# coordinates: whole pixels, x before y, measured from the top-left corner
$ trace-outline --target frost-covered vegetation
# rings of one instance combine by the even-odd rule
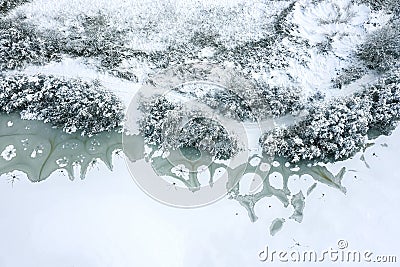
[[[379,10],[384,9],[398,16],[400,12],[400,2],[396,0],[355,0],[358,2],[363,3],[368,5],[372,8],[376,10]]]
[[[250,95],[246,96],[248,99],[249,105],[254,113],[257,114],[258,119],[264,119],[272,117],[279,117],[288,114],[297,114],[300,110],[304,109],[304,107],[306,100],[298,88],[290,87],[269,86],[266,82],[262,81],[256,83],[255,87]]]
[[[380,135],[388,135],[393,131],[400,121],[400,73],[398,69],[387,73],[379,82],[356,94],[357,96],[363,99],[368,99],[371,104],[370,115],[371,113],[369,124],[369,135],[372,137],[376,137]]]
[[[364,102],[357,98],[352,98],[347,100],[336,100],[329,103],[316,105],[311,108],[307,117],[296,125],[285,128],[276,128],[272,131],[263,135],[260,141],[262,145],[264,153],[268,155],[282,157],[287,159],[292,162],[307,161],[333,161],[348,158],[361,149],[364,143],[368,128],[368,113],[365,109]]]
[[[397,126],[400,119],[400,77],[398,72],[385,75],[377,84],[370,86],[348,98],[334,99],[327,103],[313,105],[308,111],[306,118],[297,124],[286,128],[281,127],[264,134],[260,140],[264,153],[271,156],[283,157],[292,162],[328,162],[346,159],[358,152],[365,146],[368,136],[373,137],[383,134],[389,134]]]
[[[234,119],[238,121],[253,121],[274,118],[289,114],[296,114],[303,109],[307,100],[297,88],[279,87],[270,87],[265,81],[261,80],[250,82],[246,80],[246,82],[240,81],[234,81],[226,87],[198,82],[190,86],[186,84],[172,89],[184,96],[205,104],[211,108],[216,112],[226,117]]]
[[[40,75],[17,75],[0,76],[0,111],[8,113],[20,112],[23,118],[32,119],[38,119],[69,132],[82,131],[82,134],[89,135],[103,131],[107,131],[121,126],[124,114],[124,109],[120,101],[115,95],[108,91],[103,89],[101,85],[96,82],[87,82],[77,79],[65,79],[52,76]]]
[[[250,120],[255,120],[255,115],[247,98],[238,92],[213,84],[209,84],[195,83],[192,85],[183,85],[172,89],[187,98],[192,99],[205,104],[215,111],[221,114],[226,117],[234,119],[239,121]]]
[[[147,144],[159,146],[163,149],[194,148],[207,152],[219,159],[228,159],[235,155],[238,151],[237,142],[218,121],[206,117],[202,114],[195,111],[186,111],[181,104],[172,102],[163,96],[155,96],[150,99],[145,100],[141,103],[140,110],[144,115],[139,122],[139,128],[141,133],[145,138]]]
[[[395,22],[384,27],[374,32],[374,33],[367,37],[367,40],[361,46],[358,52],[358,56],[365,62],[366,66],[372,69],[382,72],[387,71],[399,65],[400,53],[400,20],[396,20]]]
[[[353,65],[347,68],[342,69],[338,75],[338,76],[332,79],[333,87],[333,88],[337,88],[340,89],[344,86],[356,81],[364,76],[367,72],[367,68],[361,64],[357,64],[359,65]]]
[[[60,58],[59,51],[59,45],[56,40],[52,40],[49,35],[45,38],[39,34],[37,34],[35,29],[31,25],[8,19],[4,19],[0,18],[0,71],[11,70],[25,67],[28,64],[42,64],[52,60],[56,60]]]
[[[29,2],[31,0],[0,0],[0,14],[3,13],[5,13],[22,4],[25,3]]]

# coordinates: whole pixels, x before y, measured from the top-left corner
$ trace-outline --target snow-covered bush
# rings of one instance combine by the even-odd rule
[[[331,38],[331,42],[339,44],[343,43],[349,45],[348,38],[354,38],[354,42],[358,40],[364,33],[363,23],[367,22],[370,11],[368,7],[364,5],[359,5],[354,3],[350,0],[323,0],[319,1],[309,0],[300,0],[295,3],[292,11],[287,17],[287,23],[293,23],[290,33],[291,35],[306,39],[310,45],[314,45],[322,43]]]
[[[201,89],[201,84],[196,86],[203,92],[199,94],[194,90],[190,90],[184,89],[179,87],[174,89],[176,91],[188,97],[194,98],[198,101],[205,104],[215,111],[224,116],[228,118],[234,119],[238,121],[251,120],[255,120],[255,115],[250,106],[249,107],[249,102],[243,95],[236,92],[230,89],[216,86],[209,85],[212,87],[205,89]]]
[[[243,102],[251,112],[253,118],[261,120],[268,118],[281,116],[289,114],[295,114],[303,108],[305,100],[302,93],[298,88],[290,87],[269,86],[264,80],[258,79],[253,85],[239,91]]]
[[[400,11],[400,2],[397,0],[355,0],[358,2],[362,3],[367,4],[372,8],[376,10],[386,9],[386,10],[391,12],[396,15],[399,15]]]
[[[121,59],[121,55],[115,53],[120,52],[124,39],[123,31],[119,30],[111,25],[108,18],[105,14],[99,12],[91,16],[83,14],[77,17],[73,22],[68,22],[71,24],[61,35],[64,39],[60,40],[64,43],[64,51],[72,55],[83,57],[103,56],[106,58],[104,64],[110,67],[117,65]]]
[[[178,137],[179,147],[194,147],[199,149],[202,151],[206,151],[217,158],[225,160],[229,159],[237,153],[237,141],[231,137],[226,130],[223,125],[214,120],[204,117],[194,117],[187,122],[180,131]]]
[[[282,10],[276,18],[274,22],[274,29],[277,34],[282,35],[286,35],[290,33],[290,28],[294,27],[292,26],[294,25],[287,25],[290,24],[286,21],[286,17],[292,12],[295,5],[297,1],[292,1],[286,8]]]
[[[274,35],[270,34],[265,36],[261,39],[256,41],[252,41],[246,42],[237,46],[233,48],[226,49],[225,47],[222,47],[218,55],[221,62],[226,61],[231,61],[235,63],[244,74],[251,74],[251,73],[263,71],[267,62],[269,62],[269,57],[271,53],[271,46],[275,44],[276,38]]]
[[[279,127],[263,135],[260,140],[264,153],[271,156],[282,157],[292,162],[306,161],[304,162],[315,161],[326,162],[340,160],[350,157],[364,146],[367,137],[374,138],[383,134],[388,135],[398,124],[400,120],[400,74],[397,69],[388,73],[375,84],[367,87],[363,90],[349,97],[338,99],[334,99],[327,103],[310,101],[312,104],[308,111],[310,113],[300,122],[286,128]]]
[[[326,162],[339,160],[348,158],[361,149],[364,145],[368,129],[368,125],[370,113],[369,112],[370,107],[368,102],[360,98],[355,97],[347,99],[334,100],[328,104],[324,103],[314,105],[310,110],[306,118],[297,124],[286,128],[278,128],[263,135],[260,140],[264,153],[271,156],[283,157],[292,162],[296,162],[303,161],[308,162],[319,161]]]
[[[37,33],[34,28],[26,24],[4,19],[0,19],[0,71],[14,69],[23,67],[27,63],[39,64],[51,61],[59,58],[59,49],[57,41],[49,37],[45,37]]]
[[[58,35],[59,42],[62,44],[62,49],[63,53],[78,57],[94,58],[98,60],[101,69],[105,70],[118,77],[130,80],[137,81],[138,79],[134,72],[120,65],[132,58],[146,58],[146,53],[135,51],[126,47],[127,30],[111,24],[109,17],[100,11],[94,14],[80,14],[77,18],[72,21],[64,21],[63,23],[68,25]]]
[[[377,31],[370,35],[366,40],[360,47],[358,52],[358,56],[362,59],[369,68],[379,71],[383,72],[389,70],[394,67],[398,64],[400,57],[400,21],[397,21]]]
[[[370,113],[371,113],[369,124],[369,134],[372,138],[383,134],[388,136],[393,131],[400,121],[400,73],[391,72],[386,75],[376,84],[367,88],[359,94],[361,98],[369,99],[372,104]]]
[[[317,91],[308,97],[307,98],[307,104],[304,106],[309,105],[311,105],[316,103],[320,103],[324,101],[326,97],[326,96],[323,92],[319,91]]]
[[[143,115],[139,121],[139,129],[147,144],[159,146],[163,149],[173,149],[189,147],[208,152],[218,159],[228,159],[237,153],[238,149],[237,143],[220,123],[214,120],[209,119],[200,113],[192,111],[185,111],[181,104],[171,102],[163,96],[155,96],[152,98],[142,101],[139,108]]]
[[[155,96],[151,98],[141,101],[139,109],[143,114],[139,122],[140,133],[144,136],[146,143],[153,145],[158,145],[165,146],[166,140],[169,135],[169,128],[179,127],[175,125],[180,123],[181,119],[182,112],[181,111],[182,107],[181,106],[171,102],[163,96]],[[175,123],[166,124],[169,115],[171,118],[173,114],[176,118]]]
[[[18,6],[25,3],[29,2],[31,0],[0,0],[0,14],[3,13],[5,13]]]
[[[255,89],[260,95],[258,100],[252,98],[248,101],[260,101],[261,105],[259,106],[250,104],[250,106],[255,113],[262,119],[270,117],[277,117],[288,114],[292,114],[296,113],[303,108],[303,104],[304,100],[301,92],[298,88],[290,87],[286,87],[270,86],[266,83],[262,81],[256,82],[256,87]]]
[[[217,110],[222,114],[227,117],[235,119],[239,121],[250,120],[254,119],[254,115],[255,115],[250,106],[245,99],[241,96],[229,90],[224,91],[222,90],[220,91],[216,91],[208,92],[204,98],[204,100],[209,106],[215,110]]]
[[[187,88],[184,86],[175,88],[174,91],[185,96],[205,104],[221,115],[237,121],[251,121],[260,120],[273,117],[277,117],[289,114],[295,114],[304,108],[304,97],[300,90],[296,88],[282,87],[270,87],[264,80],[260,79],[255,82],[251,82],[236,75],[230,78],[226,85],[228,88],[210,85],[206,85],[203,89],[200,84],[196,84],[197,88]]]
[[[11,76],[0,76],[0,110],[7,113],[20,112],[23,118],[42,120],[62,129],[67,132],[81,131],[83,135],[90,135],[99,132],[106,131],[120,127],[124,116],[124,109],[117,97],[110,92],[104,89],[96,82],[87,82],[76,79],[65,79],[52,76],[38,75],[29,76],[16,74]]]
[[[333,88],[337,88],[341,89],[344,85],[347,85],[359,79],[364,76],[367,72],[367,70],[365,67],[356,65],[351,65],[350,67],[346,68],[344,68],[339,72],[337,77],[332,79],[333,87]]]

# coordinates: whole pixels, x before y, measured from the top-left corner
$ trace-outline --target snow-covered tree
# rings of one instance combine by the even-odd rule
[[[304,161],[308,162],[319,161],[326,162],[348,158],[358,151],[363,147],[368,129],[369,115],[369,102],[357,97],[346,99],[340,99],[334,100],[329,103],[320,103],[313,105],[305,119],[295,125],[282,129],[278,128],[263,135],[260,140],[264,153],[271,156],[283,157],[292,162]]]
[[[13,9],[18,6],[28,2],[31,0],[0,0],[0,14],[3,13],[5,13]]]
[[[361,65],[362,64],[354,64],[356,65],[351,65],[350,67],[342,69],[341,70],[336,77],[332,79],[333,87],[341,89],[344,85],[347,85],[359,79],[364,76],[367,72],[368,71],[366,67]]]
[[[367,88],[362,92],[360,93],[360,97],[367,99],[372,103],[371,110],[371,114],[369,124],[369,134],[372,138],[382,134],[389,135],[399,123],[400,119],[400,72],[396,70],[386,74],[378,83]]]
[[[399,64],[400,54],[400,21],[398,20],[393,23],[388,25],[372,34],[366,39],[365,43],[361,45],[358,51],[358,55],[365,63],[369,68],[379,71],[384,72],[394,67]]]
[[[349,97],[331,100],[330,102],[312,102],[305,119],[296,124],[286,128],[277,128],[264,134],[260,139],[264,153],[271,156],[282,157],[292,162],[297,162],[301,161],[310,162],[320,161],[325,162],[340,160],[350,157],[364,147],[367,137],[373,138],[382,134],[390,134],[400,120],[400,74],[398,70],[393,70],[380,79],[376,84],[369,86]]]
[[[303,108],[303,103],[305,99],[303,99],[302,94],[298,88],[290,87],[286,87],[270,86],[265,82],[261,80],[258,80],[255,85],[255,87],[248,91],[245,95],[245,101],[249,106],[256,117],[260,119],[264,119],[270,117],[277,117],[288,114],[296,113]]]
[[[400,2],[397,0],[354,0],[357,2],[363,3],[368,5],[375,10],[379,10],[384,9],[390,12],[395,15],[399,15],[400,11]]]
[[[26,24],[0,18],[0,71],[5,70],[9,70],[24,67],[27,63],[39,64],[59,59],[59,45],[55,39],[52,39],[50,35],[46,37],[36,32],[36,31],[33,27]]]
[[[140,103],[139,110],[144,114],[139,121],[139,126],[141,134],[144,136],[146,143],[153,145],[159,145],[163,146],[167,143],[166,140],[170,134],[174,134],[174,130],[170,133],[169,131],[172,127],[181,122],[182,113],[182,109],[180,105],[171,102],[163,96],[156,95],[149,99],[143,99]],[[168,115],[171,115],[172,119],[168,119]]]
[[[17,74],[8,76],[0,76],[0,110],[7,113],[20,112],[23,118],[30,119],[38,119],[69,132],[81,131],[83,135],[90,135],[95,133],[117,129],[121,126],[124,116],[124,109],[122,104],[118,98],[112,93],[106,90],[97,82],[88,82],[77,79],[68,79],[38,74],[30,76],[26,75]]]
[[[181,104],[171,102],[164,96],[158,95],[146,100],[141,101],[139,109],[142,113],[142,117],[139,121],[139,130],[144,137],[147,144],[158,146],[163,149],[194,148],[207,152],[219,159],[229,159],[238,152],[237,142],[218,121],[208,118],[200,112],[194,111],[185,111]]]

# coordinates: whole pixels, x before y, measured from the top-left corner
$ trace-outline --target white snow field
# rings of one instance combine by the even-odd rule
[[[374,140],[374,144],[349,159],[325,165],[333,175],[347,168],[341,184],[348,189],[346,193],[318,182],[309,175],[290,178],[288,187],[292,193],[302,192],[306,197],[304,213],[301,223],[288,219],[296,210],[293,204],[286,207],[276,197],[266,197],[254,204],[258,220],[252,223],[245,208],[236,201],[225,198],[205,207],[192,209],[180,209],[161,204],[148,196],[135,183],[123,156],[114,154],[112,172],[103,162],[91,167],[85,178],[70,181],[63,171],[57,171],[44,181],[32,184],[22,172],[0,175],[0,267],[104,267],[161,266],[182,267],[303,266],[319,265],[324,266],[397,266],[400,259],[399,242],[400,236],[398,203],[400,203],[400,173],[399,169],[400,131],[399,127],[389,136],[381,136]],[[11,19],[23,18],[25,22],[44,32],[56,31],[67,39],[71,34],[85,31],[77,21],[78,17],[104,15],[108,20],[108,27],[127,33],[122,41],[125,48],[147,52],[168,52],[171,47],[178,48],[190,42],[193,32],[204,31],[215,33],[218,42],[228,49],[233,49],[249,42],[258,42],[275,31],[274,25],[279,13],[291,6],[292,1],[196,0],[165,0],[161,1],[139,0],[34,0],[11,11],[7,16]],[[218,63],[223,71],[234,71],[265,82],[270,87],[300,88],[304,99],[322,91],[327,98],[346,97],[377,81],[381,75],[376,71],[368,70],[357,79],[339,89],[333,86],[333,81],[341,70],[361,65],[361,60],[355,56],[357,49],[371,33],[383,28],[394,15],[351,0],[297,0],[281,25],[287,30],[280,41],[272,47],[268,62],[250,61],[243,69],[228,59]],[[118,66],[135,74],[137,81],[120,78],[99,68],[98,58],[88,58],[63,54],[59,62],[53,61],[40,66],[29,64],[21,70],[7,71],[7,74],[20,73],[31,75],[38,73],[90,81],[97,80],[106,88],[117,95],[127,108],[145,82],[152,79],[169,77],[162,68],[144,60],[126,59]],[[212,66],[216,48],[205,47],[197,52],[197,58],[185,58],[184,64],[198,63]],[[258,125],[246,122],[250,154],[260,153]],[[261,130],[266,131],[277,125],[286,125],[296,122],[296,118],[284,117],[261,121]],[[317,263],[302,259],[292,260],[291,252],[315,251],[319,260],[326,250],[325,258]],[[270,227],[276,218],[285,218],[282,229],[272,236]],[[342,252],[360,253],[360,262],[346,261]],[[276,177],[270,181],[275,188],[284,189],[282,174],[276,173]],[[262,261],[266,248],[275,254]],[[171,62],[170,69],[178,68],[179,62]],[[251,182],[243,180],[243,186],[248,188]],[[286,252],[287,263],[279,259]],[[365,261],[366,252],[370,262]]]

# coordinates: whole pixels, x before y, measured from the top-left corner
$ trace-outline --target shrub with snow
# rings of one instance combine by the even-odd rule
[[[363,98],[369,99],[372,104],[370,112],[371,114],[369,124],[369,137],[376,137],[380,135],[389,135],[393,131],[400,121],[400,73],[397,71],[390,72],[383,77],[378,83],[369,87],[357,95]]]
[[[50,38],[50,36],[45,37],[37,33],[33,27],[23,23],[16,22],[6,19],[0,19],[0,71],[21,68],[29,63],[40,64],[54,60],[59,59],[59,47],[57,41]]]
[[[63,52],[70,55],[80,57],[93,57],[99,59],[102,67],[111,70],[118,66],[123,60],[132,56],[131,53],[124,45],[127,32],[115,26],[111,25],[108,16],[100,11],[98,13],[89,15],[83,14],[79,15],[74,21],[66,21],[65,23],[70,25],[68,28],[60,32],[59,36],[59,40],[63,45]]]
[[[186,147],[193,147],[202,151],[206,151],[217,158],[225,160],[229,159],[236,154],[238,149],[236,140],[231,137],[226,130],[223,125],[214,120],[204,117],[193,117],[180,129],[178,137],[179,147],[183,148]]]
[[[387,71],[396,66],[400,59],[400,21],[397,21],[392,24],[390,24],[383,28],[375,32],[368,37],[364,44],[361,45],[358,52],[358,56],[362,59],[369,68],[382,72]]]
[[[254,90],[259,95],[249,98],[251,102],[250,106],[254,112],[258,115],[260,119],[264,119],[270,117],[277,117],[282,116],[288,114],[295,114],[304,107],[304,100],[302,96],[302,92],[297,88],[293,87],[286,87],[270,86],[266,83],[262,81],[258,81]],[[259,102],[260,105],[258,105],[254,102]]]
[[[327,103],[317,103],[311,106],[305,119],[295,125],[285,128],[277,128],[264,134],[260,139],[264,154],[272,156],[283,157],[292,162],[319,162],[327,162],[345,159],[351,156],[364,147],[367,136],[371,138],[384,134],[389,134],[397,126],[400,119],[400,74],[396,70],[382,77],[375,85],[370,86],[348,98],[334,99]]]
[[[368,71],[366,67],[361,65],[362,64],[356,65],[357,64],[347,67],[349,68],[344,68],[338,73],[337,77],[336,77],[332,79],[333,87],[333,88],[337,88],[341,89],[342,87],[351,83],[363,77],[367,72]]]
[[[0,0],[0,13],[5,13],[9,11],[22,4],[29,2],[31,0]]]
[[[216,121],[205,117],[204,114],[192,111],[185,111],[181,105],[177,103],[173,103],[163,96],[156,96],[141,102],[139,108],[143,115],[139,121],[139,129],[147,144],[159,146],[163,149],[171,149],[184,148],[188,147],[197,149],[208,152],[218,159],[229,159],[237,153],[238,149],[237,142],[226,130],[223,125]]]
[[[393,14],[398,16],[400,12],[400,2],[397,0],[356,0],[356,1],[367,4],[372,8],[376,10],[386,9],[388,11],[393,13]]]
[[[38,119],[51,124],[62,129],[67,132],[81,131],[83,135],[89,135],[100,132],[115,129],[121,126],[124,115],[124,109],[118,98],[112,93],[103,89],[97,82],[87,82],[76,79],[65,79],[52,76],[40,75],[29,76],[16,74],[9,76],[0,76],[0,110],[7,113],[20,112],[23,118],[32,119]]]
[[[241,94],[230,89],[221,87],[214,85],[210,85],[209,84],[210,88],[202,88],[200,84],[195,86],[198,88],[201,93],[196,92],[196,90],[192,90],[184,88],[185,86],[175,88],[174,90],[187,97],[195,98],[197,102],[198,101],[205,104],[217,112],[224,116],[228,118],[234,119],[238,121],[250,120],[254,120],[256,117],[249,104],[247,97]],[[256,92],[253,89],[252,92]]]
[[[369,107],[361,98],[351,98],[349,99],[336,100],[329,103],[317,104],[310,109],[307,117],[296,125],[285,128],[278,128],[263,135],[260,140],[264,153],[271,156],[283,157],[292,162],[307,162],[319,161],[326,162],[339,160],[348,158],[358,151],[363,147],[368,128]]]

